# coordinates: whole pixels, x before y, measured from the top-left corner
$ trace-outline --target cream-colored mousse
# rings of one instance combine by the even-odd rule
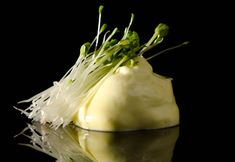
[[[136,65],[132,67],[122,66],[112,75],[106,80],[103,83],[91,100],[82,106],[76,117],[75,124],[85,129],[105,131],[124,131],[131,130],[150,129],[163,128],[173,126],[179,124],[179,112],[177,104],[176,104],[172,88],[171,79],[159,75],[153,72],[151,65],[142,57],[138,57]]]

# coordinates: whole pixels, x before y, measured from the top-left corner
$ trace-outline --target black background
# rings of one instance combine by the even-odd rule
[[[113,1],[109,0],[103,1],[90,1],[80,3],[68,4],[56,2],[54,3],[18,3],[6,4],[2,6],[3,26],[4,41],[3,46],[6,49],[1,57],[2,74],[1,81],[3,81],[2,87],[3,103],[1,118],[3,124],[1,133],[5,151],[3,153],[9,158],[15,158],[19,161],[54,161],[48,156],[27,148],[17,145],[18,141],[12,137],[19,132],[25,127],[27,118],[12,108],[18,101],[26,99],[39,92],[51,86],[54,80],[59,80],[68,69],[74,64],[79,53],[79,48],[84,42],[91,41],[96,34],[98,13],[97,10],[100,3],[105,6],[102,21],[108,24],[109,30],[117,26],[122,30],[129,22],[130,14],[135,12],[135,18],[132,29],[138,32],[142,43],[146,42],[153,33],[154,29],[158,23],[162,22],[169,25],[170,31],[167,37],[159,48],[152,51],[156,52],[170,46],[179,44],[185,41],[191,41],[189,45],[166,53],[149,61],[153,66],[155,72],[174,78],[173,83],[175,96],[181,113],[180,136],[176,146],[173,162],[194,161],[203,161],[215,159],[227,159],[230,154],[230,150],[224,137],[230,131],[223,122],[227,117],[226,111],[230,108],[220,105],[222,99],[220,91],[222,89],[220,80],[222,73],[218,68],[223,62],[223,56],[218,48],[218,33],[227,29],[221,29],[220,14],[219,10],[215,4],[207,4],[192,1],[183,3],[175,2],[161,1],[139,0]],[[222,6],[219,6],[221,11]]]

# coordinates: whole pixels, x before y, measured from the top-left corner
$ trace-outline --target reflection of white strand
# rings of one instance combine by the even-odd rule
[[[170,161],[173,155],[174,146],[177,140],[179,133],[179,127],[174,127],[165,129],[153,130],[149,130],[133,132],[117,133],[103,132],[89,131],[78,128],[72,126],[68,126],[64,128],[61,127],[56,130],[51,128],[47,125],[42,125],[39,123],[35,123],[31,124],[28,124],[26,128],[17,135],[16,136],[22,135],[26,137],[30,140],[30,144],[28,143],[19,143],[21,145],[29,147],[46,154],[57,159],[57,162],[70,162],[74,161],[89,162],[105,162],[118,161],[122,159],[128,160],[132,162],[139,161],[149,161],[154,159],[156,161]],[[137,145],[140,146],[146,146],[144,147],[132,147]]]
[[[31,140],[31,144],[24,143],[20,143],[20,145],[28,146],[29,147],[49,155],[50,156],[55,158],[59,162],[67,162],[71,161],[71,159],[76,161],[78,160],[82,160],[87,162],[91,162],[91,161],[81,147],[77,139],[77,136],[75,135],[76,131],[69,127],[56,129],[58,130],[49,128],[48,126],[44,125],[43,126],[38,123],[37,123],[33,125],[28,124],[28,126],[16,136],[23,135]],[[31,134],[31,136],[27,135],[29,130]]]

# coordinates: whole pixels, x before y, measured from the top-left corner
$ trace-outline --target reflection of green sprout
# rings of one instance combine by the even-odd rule
[[[99,6],[99,18],[97,33],[96,37],[92,42],[88,42],[82,45],[80,49],[80,54],[76,62],[67,73],[63,76],[61,80],[57,82],[55,81],[53,86],[27,100],[21,102],[32,102],[29,108],[21,112],[25,114],[31,119],[35,121],[39,121],[44,124],[50,122],[52,127],[57,128],[62,125],[65,126],[72,122],[84,103],[88,103],[95,94],[104,81],[108,78],[121,66],[125,66],[132,67],[138,63],[135,58],[142,55],[149,50],[161,43],[168,32],[168,25],[160,23],[156,28],[153,35],[147,43],[140,45],[139,37],[136,32],[130,30],[134,18],[134,14],[131,14],[130,24],[124,30],[123,36],[119,41],[113,38],[118,31],[117,27],[109,34],[108,30],[105,34],[104,32],[107,27],[106,24],[101,25],[101,19],[103,6]],[[184,42],[183,44],[167,49],[163,52],[179,47],[185,44]],[[100,44],[99,40],[102,33],[104,33],[102,43]],[[163,53],[161,52],[146,59],[149,59]]]

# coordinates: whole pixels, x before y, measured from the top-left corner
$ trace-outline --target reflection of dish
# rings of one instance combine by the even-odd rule
[[[60,128],[56,130],[51,129],[47,126],[36,123],[27,127],[32,131],[32,135],[30,137],[32,145],[26,144],[39,151],[41,151],[51,156],[56,158],[60,162],[76,161],[79,162],[149,162],[153,161],[162,162],[170,162],[173,155],[173,149],[179,134],[179,127],[170,128],[158,130],[152,130],[129,132],[115,133],[101,132],[89,131],[69,126],[64,128]]]

